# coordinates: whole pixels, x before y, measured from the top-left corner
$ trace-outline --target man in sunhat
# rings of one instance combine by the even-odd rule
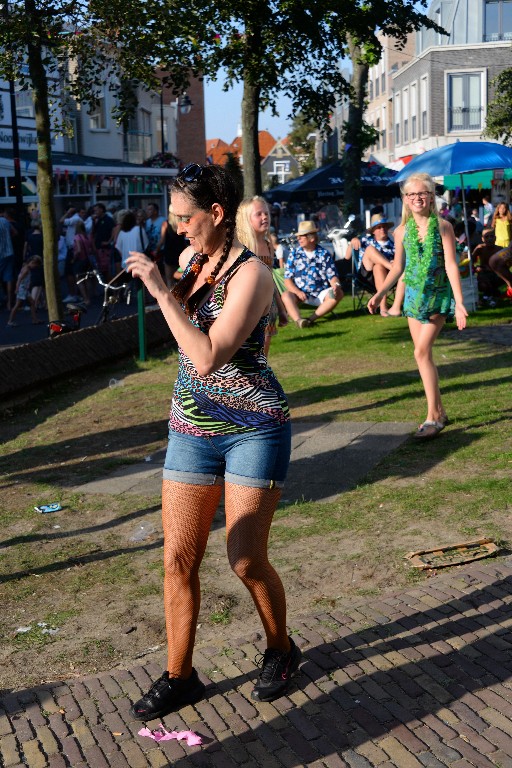
[[[289,315],[300,328],[310,327],[318,318],[332,311],[343,297],[343,293],[336,269],[333,257],[327,250],[318,244],[318,229],[313,221],[309,220],[300,222],[297,234],[298,246],[292,250],[286,262],[284,275],[285,281],[285,291],[282,295],[282,300]],[[309,318],[301,318],[299,311],[299,303],[304,303],[315,307],[314,313]]]
[[[361,238],[352,238],[346,253],[346,258],[352,258],[352,250],[359,252],[356,266],[357,272],[369,286],[374,286],[379,291],[393,263],[395,249],[394,242],[389,233],[394,224],[379,213],[372,216],[371,223],[366,232]],[[399,281],[395,291],[395,298],[392,306],[388,309],[385,297],[380,305],[380,312],[382,316],[399,316],[401,312],[401,304],[403,299],[404,287],[403,282]]]

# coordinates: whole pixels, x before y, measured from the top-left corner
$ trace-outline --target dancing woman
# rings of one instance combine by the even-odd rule
[[[270,701],[284,694],[302,655],[287,633],[285,593],[280,578],[268,560],[267,545],[269,530],[290,460],[290,422],[286,398],[262,351],[274,287],[271,270],[235,238],[235,217],[239,200],[234,182],[224,167],[190,164],[178,176],[172,186],[171,201],[179,232],[191,242],[180,257],[183,276],[170,293],[157,266],[142,253],[133,253],[126,264],[133,276],[141,278],[150,294],[155,297],[179,347],[179,368],[171,406],[168,449],[164,465],[162,504],[164,539],[164,600],[168,645],[167,669],[130,711],[139,720],[153,719],[201,698],[205,688],[191,662],[200,603],[199,568],[204,554],[212,521],[224,487],[227,549],[230,566],[249,590],[263,625],[267,641],[261,672],[251,696],[258,701]]]
[[[435,203],[435,183],[428,174],[417,173],[408,177],[402,188],[402,223],[395,231],[395,257],[393,266],[380,290],[369,301],[368,308],[371,313],[375,313],[383,297],[405,270],[405,293],[403,313],[408,319],[409,328],[414,345],[414,354],[425,392],[427,403],[427,416],[413,436],[421,440],[434,438],[442,431],[449,421],[442,403],[437,370],[433,358],[433,345],[446,321],[455,318],[459,330],[465,329],[467,312],[464,306],[460,278],[455,252],[455,238],[452,226],[438,215]]]

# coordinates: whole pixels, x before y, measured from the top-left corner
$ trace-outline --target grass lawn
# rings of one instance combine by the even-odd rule
[[[4,584],[0,659],[10,665],[6,684],[14,686],[47,678],[65,677],[75,668],[81,673],[105,669],[163,641],[160,497],[93,495],[76,492],[77,485],[103,476],[126,463],[142,460],[165,444],[167,411],[177,366],[176,351],[167,348],[143,363],[133,360],[70,378],[2,411],[0,458],[2,542],[0,546],[0,570]],[[409,567],[402,558],[407,551],[491,535],[505,551],[512,538],[510,491],[512,443],[510,394],[512,347],[486,343],[473,337],[472,329],[491,324],[506,325],[512,321],[512,305],[471,314],[467,333],[445,328],[434,348],[446,410],[452,423],[437,440],[421,445],[410,440],[383,460],[361,483],[332,502],[283,504],[278,511],[271,535],[271,556],[283,577],[289,597],[290,615],[397,588],[427,576]],[[425,401],[405,320],[354,313],[348,297],[339,305],[336,317],[320,321],[312,329],[282,328],[272,342],[269,358],[288,396],[294,420],[420,422],[425,418]],[[202,637],[207,641],[209,626],[218,634],[246,624],[250,605],[225,563],[223,530],[213,531],[203,567]],[[35,513],[34,505],[60,501],[64,511],[46,515]],[[144,541],[133,536],[141,522],[154,532]],[[39,669],[31,671],[34,647],[39,651]],[[121,383],[113,389],[108,386],[112,377]],[[22,626],[32,627],[26,633],[16,632]]]

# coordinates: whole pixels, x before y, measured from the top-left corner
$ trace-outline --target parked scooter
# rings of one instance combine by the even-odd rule
[[[355,214],[350,214],[342,227],[330,229],[326,236],[332,242],[335,256],[335,260],[345,259],[346,252],[350,241],[357,233],[353,225],[356,219]]]
[[[357,228],[358,221],[354,214],[350,214],[342,227],[334,228],[328,231],[326,238],[331,241],[333,248],[336,268],[342,284],[347,277],[352,271],[352,264],[350,260],[346,261],[346,254],[351,239],[359,234]]]

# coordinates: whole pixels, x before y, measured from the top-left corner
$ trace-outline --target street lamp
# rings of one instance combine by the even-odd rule
[[[178,99],[178,106],[181,114],[186,115],[190,113],[193,103],[186,92]]]

